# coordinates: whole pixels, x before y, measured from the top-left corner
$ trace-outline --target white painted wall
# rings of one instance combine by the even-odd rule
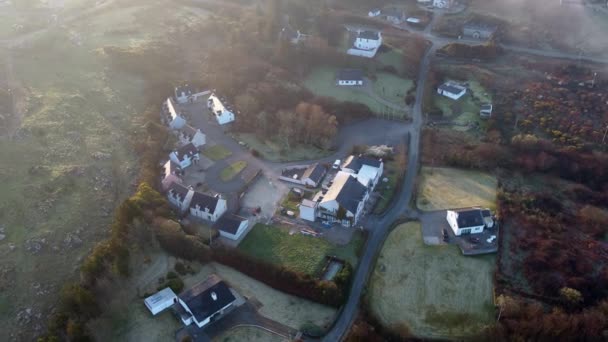
[[[236,233],[235,234],[231,234],[227,232],[221,230],[219,231],[220,235],[226,238],[233,240],[238,240],[247,229],[248,227],[248,220],[243,220],[245,221],[242,221]]]
[[[208,221],[215,222],[226,212],[227,208],[227,203],[225,199],[219,199],[214,213],[208,211],[204,208],[200,208],[198,205],[190,207],[190,213],[194,216]]]
[[[462,234],[462,228],[459,227],[457,223],[457,213],[453,211],[449,210],[447,212],[446,218],[448,222],[448,223],[456,236],[461,236]],[[465,229],[469,229],[471,230],[470,234],[473,234],[482,233],[484,228],[484,224],[480,226],[469,227],[465,227]]]
[[[317,209],[306,206],[299,205],[299,217],[302,219],[309,221],[314,222],[316,217],[316,210]]]
[[[343,86],[358,86],[363,85],[363,81],[359,80],[338,80],[338,85]]]

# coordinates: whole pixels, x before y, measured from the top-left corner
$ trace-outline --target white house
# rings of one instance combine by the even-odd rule
[[[192,189],[188,188],[181,184],[177,183],[173,183],[169,188],[167,192],[167,198],[170,203],[179,210],[180,213],[184,213],[189,208],[195,192]]]
[[[165,124],[171,129],[176,130],[182,128],[186,123],[186,121],[177,110],[176,107],[171,98],[167,98],[163,105],[161,112],[161,121]]]
[[[242,236],[249,226],[249,221],[245,218],[235,215],[224,215],[215,223],[214,227],[219,231],[220,235],[229,239],[234,240],[239,240]]]
[[[193,95],[194,91],[192,87],[187,84],[185,84],[175,88],[175,97],[178,103],[181,104],[185,104],[191,101],[191,96]]]
[[[193,144],[197,149],[206,144],[206,135],[199,129],[191,126],[186,123],[182,128],[178,130],[177,135],[179,140],[182,145]]]
[[[493,109],[493,105],[491,104],[482,104],[480,110],[480,117],[483,118],[489,118],[492,114]]]
[[[377,31],[363,30],[365,31],[359,31],[355,40],[354,44],[355,48],[362,50],[375,50],[379,48],[382,44],[382,37],[381,32]]]
[[[438,87],[437,92],[440,95],[442,95],[454,100],[458,100],[459,99],[466,94],[467,88],[460,84],[452,81],[448,81]]]
[[[217,276],[213,274],[207,278],[204,282],[199,283],[178,296],[178,305],[174,306],[183,323],[187,326],[193,323],[200,328],[222,317],[233,306],[236,299],[234,295],[226,283]]]
[[[371,17],[376,17],[380,16],[382,12],[381,9],[375,8],[377,9],[373,9],[368,12],[368,16]]]
[[[448,210],[446,218],[448,223],[456,236],[464,235],[469,234],[473,234],[482,233],[485,226],[483,217],[480,209],[459,209],[455,210]]]
[[[214,94],[212,94],[207,101],[207,106],[209,110],[213,115],[219,124],[222,125],[235,121],[235,115],[232,109],[227,106],[224,99],[221,99]]]
[[[178,297],[176,295],[171,289],[167,287],[153,295],[148,297],[144,301],[144,303],[149,310],[153,314],[151,315],[156,315],[166,309],[174,305],[178,301]]]
[[[444,9],[448,9],[452,7],[454,2],[453,0],[433,0],[433,6],[437,8]]]
[[[190,203],[190,214],[201,219],[213,222],[215,222],[226,212],[227,208],[227,201],[218,195],[213,196],[203,193],[195,192]]]
[[[359,86],[363,85],[364,81],[364,75],[362,70],[358,69],[343,69],[338,72],[337,79],[337,85],[342,86]]]
[[[314,222],[317,216],[317,209],[318,203],[307,199],[304,199],[299,206],[299,218],[313,222]]]
[[[170,153],[169,159],[176,164],[183,170],[199,160],[200,156],[198,149],[191,143],[185,145]]]
[[[342,171],[354,175],[358,181],[372,191],[378,183],[383,172],[383,161],[380,159],[376,159],[367,157],[351,155],[346,159],[341,167]]]
[[[181,184],[182,182],[181,177],[180,179],[181,171],[177,165],[169,159],[164,165],[161,172],[161,186],[163,191],[167,191],[172,184],[175,183]]]
[[[317,214],[323,221],[332,222],[337,222],[346,227],[350,227],[356,225],[363,212],[365,203],[369,197],[368,189],[362,184],[350,173],[339,171],[335,177],[332,184],[325,193],[319,192],[312,201],[318,202],[318,207]]]

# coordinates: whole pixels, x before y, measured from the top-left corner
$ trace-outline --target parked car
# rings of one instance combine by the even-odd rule
[[[496,239],[496,235],[491,235],[493,236],[489,236],[491,237],[487,239],[488,244],[489,243],[493,243]]]
[[[470,243],[475,244],[476,244],[480,243],[480,239],[476,237],[471,237],[468,239]]]
[[[335,160],[335,161],[332,166],[333,169],[339,169],[341,162],[341,161],[342,160],[339,159]]]

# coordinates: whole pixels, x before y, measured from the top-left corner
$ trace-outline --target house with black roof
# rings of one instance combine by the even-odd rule
[[[485,227],[485,222],[482,214],[482,210],[478,208],[468,208],[466,209],[460,209],[448,210],[446,218],[448,223],[456,236],[472,234],[482,233]]]
[[[459,99],[466,94],[466,87],[456,82],[448,81],[438,87],[437,92],[440,95],[442,95],[454,100],[458,100]]]
[[[301,178],[304,186],[311,187],[317,187],[327,172],[327,168],[319,163],[314,163],[309,166],[304,172]]]
[[[323,221],[332,222],[337,222],[346,227],[352,227],[357,223],[362,214],[366,202],[369,197],[369,193],[368,188],[359,182],[356,177],[349,173],[340,171],[335,177],[332,184],[327,191],[318,193],[312,200],[318,203],[317,214]]]
[[[221,236],[235,241],[240,239],[249,226],[249,221],[245,218],[235,215],[224,215],[215,223],[214,228],[218,230]]]
[[[236,297],[226,283],[220,278],[217,275],[213,274],[204,281],[181,293],[178,297],[177,302],[174,306],[176,312],[186,326],[193,324],[201,328],[219,319],[229,312],[234,306],[236,301]]]
[[[338,71],[337,78],[337,85],[342,86],[359,86],[363,85],[364,81],[364,72],[360,69],[343,69]]]
[[[169,187],[167,194],[167,198],[170,204],[171,204],[178,209],[180,213],[184,213],[190,208],[191,202],[193,198],[195,193],[192,189],[185,186],[179,183],[172,183]]]
[[[191,142],[185,145],[170,153],[169,158],[170,160],[179,166],[182,170],[188,167],[193,163],[197,163],[200,158],[199,150]]]
[[[198,192],[194,192],[189,208],[189,211],[192,216],[208,221],[215,222],[227,211],[227,201],[219,195],[214,196],[207,194]]]
[[[382,44],[382,36],[379,31],[365,30],[360,30],[357,34],[354,44],[355,49],[370,51],[373,50],[377,50]]]
[[[373,190],[379,181],[381,176],[383,173],[383,163],[382,159],[372,158],[370,157],[350,155],[344,162],[341,168],[342,171],[353,174],[360,183],[372,190]]]
[[[183,127],[186,123],[186,121],[174,102],[171,98],[167,98],[163,104],[160,115],[161,115],[161,121],[171,129],[173,130],[177,130]]]

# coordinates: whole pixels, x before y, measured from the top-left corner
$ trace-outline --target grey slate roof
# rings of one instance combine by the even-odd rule
[[[168,192],[172,193],[174,196],[180,199],[180,201],[183,201],[189,191],[189,189],[183,185],[173,182],[169,188]]]
[[[362,70],[358,69],[341,69],[338,73],[338,78],[339,80],[350,81],[363,81],[363,77],[364,75]]]
[[[367,191],[366,187],[359,182],[355,177],[349,176],[347,181],[346,181],[336,197],[338,204],[346,209],[352,213],[356,213],[359,203],[363,198]]]
[[[194,155],[199,152],[198,151],[196,147],[191,143],[190,143],[181,147],[176,150],[176,154],[178,158],[179,161],[184,160],[185,155]]]
[[[215,227],[217,229],[226,232],[230,234],[235,234],[243,221],[245,221],[248,219],[235,215],[224,215],[216,222]]]
[[[442,84],[439,88],[440,90],[448,92],[453,94],[457,94],[461,93],[462,89],[453,86],[448,84]]]
[[[179,295],[179,297],[188,307],[197,321],[201,322],[216,313],[221,309],[236,300],[236,299],[225,282],[215,275],[212,275],[203,282],[197,284]]]
[[[352,156],[347,159],[347,163],[343,166],[356,172],[360,170],[363,165],[366,165],[374,167],[379,168],[381,164],[381,161],[377,159],[367,157],[357,156]]]
[[[318,183],[326,172],[326,168],[318,163],[315,163],[308,167],[305,171],[302,176],[302,179],[308,178],[312,180],[313,182]]]
[[[216,209],[219,198],[202,193],[198,192],[195,192],[192,198],[191,202],[190,207],[196,207],[197,204],[203,211],[207,207],[210,213],[214,213]]]
[[[363,39],[378,40],[379,38],[379,33],[375,31],[365,30],[367,31],[361,31],[358,35],[358,37]]]
[[[459,228],[466,228],[471,227],[480,226],[484,225],[484,223],[482,215],[482,211],[479,209],[463,209],[461,210],[455,210],[458,214],[457,223]]]

